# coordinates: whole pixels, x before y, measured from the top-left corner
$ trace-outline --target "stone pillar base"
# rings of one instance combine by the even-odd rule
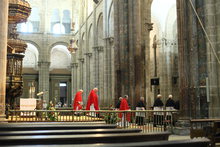
[[[175,127],[173,129],[173,133],[177,135],[189,135],[190,133],[190,120],[188,119],[179,119],[175,125]]]
[[[5,115],[0,115],[0,123],[8,123],[8,120],[7,120]]]

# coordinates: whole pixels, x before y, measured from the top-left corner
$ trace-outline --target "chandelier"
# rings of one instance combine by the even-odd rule
[[[71,53],[76,53],[76,52],[78,49],[78,47],[75,39],[72,38],[70,41],[70,43],[68,47],[68,49],[70,52]]]

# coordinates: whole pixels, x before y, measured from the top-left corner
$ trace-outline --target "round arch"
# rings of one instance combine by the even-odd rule
[[[89,25],[88,38],[88,47],[90,51],[93,45],[93,28],[92,30],[93,24],[91,24]]]
[[[113,0],[110,5],[110,7],[108,15],[108,36],[110,37],[114,37],[114,12],[113,7],[114,9],[113,4]]]
[[[173,33],[176,28],[177,30],[177,19],[176,8],[176,4],[173,4],[173,5],[169,10],[167,14],[167,16],[165,24],[165,33],[167,38],[169,39],[173,39]]]
[[[103,14],[102,11],[99,15],[97,23],[97,33],[98,39],[97,42],[98,40],[98,45],[102,45],[103,41]]]
[[[70,67],[71,59],[71,55],[68,49],[67,50],[67,46],[62,45],[58,44],[58,45],[53,46],[50,52],[50,61],[51,63],[50,68],[55,69],[64,69],[68,68],[69,65]]]
[[[37,49],[39,53],[40,52],[40,48],[41,49],[39,45],[35,42],[31,40],[25,40],[26,44],[27,43],[33,44]]]
[[[37,48],[34,44],[28,43],[27,42],[27,47],[25,52],[25,56],[23,60],[23,67],[26,68],[33,68],[35,69],[37,67],[39,58],[39,52]]]
[[[49,54],[53,48],[58,45],[62,45],[66,47],[68,47],[69,43],[68,42],[61,41],[57,42],[56,42],[50,45],[49,48]]]

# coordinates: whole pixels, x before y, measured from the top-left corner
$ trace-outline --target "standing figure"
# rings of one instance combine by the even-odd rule
[[[82,89],[78,91],[75,95],[73,103],[73,110],[77,110],[75,111],[80,110],[81,110],[83,106],[83,102],[82,97],[83,90]]]
[[[163,109],[164,103],[163,105],[162,99],[161,101],[162,95],[160,94],[158,94],[156,100],[155,99],[153,107],[155,111],[162,111]],[[156,127],[156,125],[162,125],[163,123],[164,117],[163,116],[163,112],[154,112],[154,127]]]
[[[178,99],[175,103],[175,107],[173,107],[177,110],[180,110],[180,101]]]
[[[123,98],[121,97],[119,97],[119,100],[115,107],[115,110],[119,110],[121,101]]]
[[[124,127],[129,126],[130,118],[130,113],[119,113],[119,118],[121,118],[121,122],[119,122],[119,126]],[[122,98],[120,105],[119,111],[120,110],[130,110],[130,108],[128,102],[128,95],[125,95],[124,98]]]
[[[91,93],[89,94],[87,103],[86,110],[99,110],[98,98],[97,91],[98,93],[98,88],[95,88],[89,92]],[[90,112],[91,116],[96,116],[96,114],[95,113],[91,113]]]
[[[173,100],[173,96],[171,95],[169,95],[165,105],[166,109],[166,110],[171,111],[176,109],[174,109],[175,105],[175,101]],[[167,121],[171,122],[172,120],[172,116],[171,112],[167,112],[167,113],[166,117]]]
[[[136,124],[139,125],[144,125],[145,112],[136,112]],[[136,107],[136,110],[145,110],[144,97],[141,97],[139,102],[138,103]]]

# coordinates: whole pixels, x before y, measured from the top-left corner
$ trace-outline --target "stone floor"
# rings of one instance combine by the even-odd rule
[[[185,135],[170,135],[169,138],[169,140],[186,140],[190,139],[190,136],[189,135],[183,136]],[[218,143],[217,142],[216,147],[220,147],[220,143]]]
[[[186,140],[190,139],[190,136],[189,135],[185,136],[177,135],[170,135],[169,138],[169,140]]]

